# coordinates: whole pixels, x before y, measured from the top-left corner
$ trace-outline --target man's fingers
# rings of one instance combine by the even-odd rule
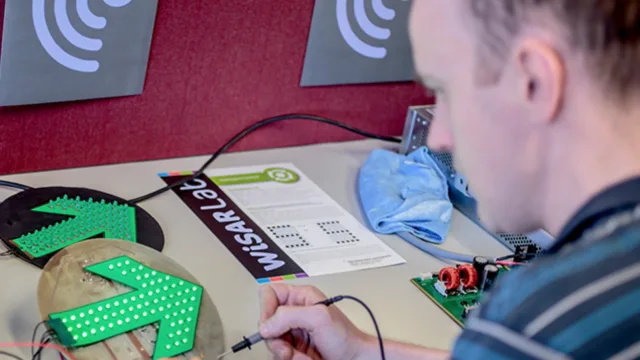
[[[275,356],[279,360],[291,360],[294,354],[294,350],[291,345],[291,344],[281,339],[275,339],[267,341],[267,346]]]
[[[282,283],[275,283],[262,286],[259,290],[259,294],[261,310],[261,322],[273,316],[278,306],[285,305],[292,305],[305,306],[312,305],[327,298],[318,288],[310,286],[294,286]]]
[[[264,287],[269,288],[276,297],[278,301],[279,305],[311,305],[326,299],[326,295],[322,293],[319,289],[313,286],[296,286],[284,283],[272,283],[264,286]]]
[[[291,360],[313,360],[311,357],[301,352],[296,350]]]
[[[300,351],[293,348],[289,342],[279,339],[275,339],[270,341],[269,341],[267,345],[274,355],[277,360],[313,360],[311,357]]]
[[[268,338],[274,338],[282,335],[293,329],[298,328],[303,329],[308,331],[312,331],[326,324],[330,321],[330,315],[326,306],[309,306],[305,307],[291,306],[281,306],[276,310],[275,314],[260,326],[260,332],[263,337]]]
[[[273,316],[273,315],[280,304],[276,293],[270,285],[260,286],[259,292],[260,310],[260,323],[264,322],[264,321]]]

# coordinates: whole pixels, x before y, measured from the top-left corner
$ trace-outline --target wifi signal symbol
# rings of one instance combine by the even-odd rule
[[[69,69],[86,73],[96,72],[100,66],[99,62],[94,60],[87,60],[79,58],[70,54],[57,44],[52,35],[47,24],[45,12],[46,11],[45,2],[51,3],[51,0],[33,0],[33,5],[32,12],[33,22],[38,39],[45,50],[55,61]],[[55,20],[60,31],[68,42],[77,48],[87,51],[98,52],[103,46],[102,40],[88,37],[81,34],[77,31],[71,23],[68,13],[67,0],[53,0]],[[71,0],[76,2],[76,10],[83,23],[89,27],[98,30],[104,29],[108,21],[103,17],[95,15],[90,9],[88,4],[89,0]],[[103,0],[107,5],[115,8],[124,6],[130,3],[132,0]]]
[[[370,58],[379,59],[385,58],[387,54],[386,48],[369,44],[359,38],[351,27],[348,11],[348,0],[337,0],[336,11],[338,26],[343,37],[347,44],[355,51],[362,55]],[[365,5],[365,0],[349,0],[353,2],[353,7],[357,24],[363,30],[365,34],[376,40],[387,40],[391,35],[390,29],[381,27],[373,23],[369,18],[366,12]],[[378,17],[384,20],[391,21],[396,17],[396,11],[385,6],[382,0],[368,0],[372,2],[372,6],[375,13]]]

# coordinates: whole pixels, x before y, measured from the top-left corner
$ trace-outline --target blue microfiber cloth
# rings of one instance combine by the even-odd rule
[[[370,224],[376,232],[387,234],[401,232],[408,232],[422,239],[435,243],[442,243],[449,230],[453,207],[449,199],[447,179],[431,157],[427,148],[422,147],[407,155],[401,155],[382,149],[373,151],[360,170],[358,184],[361,203]]]

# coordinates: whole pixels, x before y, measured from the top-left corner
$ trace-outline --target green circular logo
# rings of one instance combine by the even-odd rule
[[[284,168],[268,168],[264,172],[271,180],[282,183],[296,183],[299,179],[299,175],[292,171]]]

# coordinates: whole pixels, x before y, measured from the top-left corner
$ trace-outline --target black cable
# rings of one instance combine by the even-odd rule
[[[348,299],[356,302],[363,306],[369,314],[373,322],[376,332],[380,348],[381,359],[384,360],[386,359],[385,356],[383,340],[377,322],[373,313],[369,307],[361,300],[355,297],[346,295],[340,295],[342,296],[337,296],[321,302],[316,304],[323,304],[329,306],[334,303],[338,302],[344,299]]]
[[[540,255],[537,253],[525,253],[521,254],[512,254],[499,257],[498,257],[494,260],[498,261],[505,260],[513,258],[517,256],[527,257],[531,256],[535,256]]]
[[[34,344],[35,342],[36,337],[38,329],[46,323],[46,321],[40,321],[35,327],[32,334],[31,343]],[[34,349],[34,348],[33,344],[31,347],[31,352],[32,358],[33,360],[36,356],[36,353]],[[41,352],[42,348],[41,346],[40,349],[39,348],[38,352]],[[45,330],[45,334],[47,333]]]
[[[15,255],[13,254],[15,253],[11,250],[7,250],[5,251],[1,253],[0,252],[0,257],[7,257]]]
[[[32,187],[14,182],[2,180],[0,180],[0,186],[12,188],[22,190],[28,190],[33,189]]]
[[[0,258],[7,257],[11,257],[15,256],[15,251],[9,248],[6,248],[6,244],[5,246],[6,250],[1,253],[0,254]],[[6,241],[2,238],[0,236],[0,243],[6,243]]]
[[[363,306],[369,314],[375,327],[379,344],[380,345],[381,359],[385,360],[385,355],[383,341],[377,322],[370,308],[362,301],[352,296],[341,295],[318,302],[314,305],[323,305],[328,307],[337,302],[347,299],[353,300]],[[243,337],[243,340],[232,346],[230,350],[220,355],[219,359],[231,353],[236,353],[245,349],[251,350],[252,346],[266,339],[258,331],[248,337]],[[311,341],[310,336],[306,341],[307,350]]]
[[[0,351],[0,355],[3,355],[13,359],[20,360],[25,360],[15,355],[4,351]]]
[[[32,358],[32,360],[41,360],[42,356],[42,354],[45,348],[42,344],[47,344],[52,341],[52,339],[49,335],[53,335],[53,331],[48,331],[44,333],[43,334],[40,339],[40,345]]]
[[[365,137],[381,140],[396,143],[401,143],[399,139],[392,137],[378,135],[354,128],[342,123],[329,119],[323,117],[305,114],[287,114],[264,119],[248,127],[236,135],[213,154],[196,173],[192,176],[142,196],[129,200],[129,204],[136,204],[154,197],[182,185],[187,182],[197,178],[204,173],[205,169],[218,157],[225,152],[243,138],[252,132],[262,127],[275,122],[286,120],[306,120],[315,121],[336,126],[348,131],[352,132]]]

